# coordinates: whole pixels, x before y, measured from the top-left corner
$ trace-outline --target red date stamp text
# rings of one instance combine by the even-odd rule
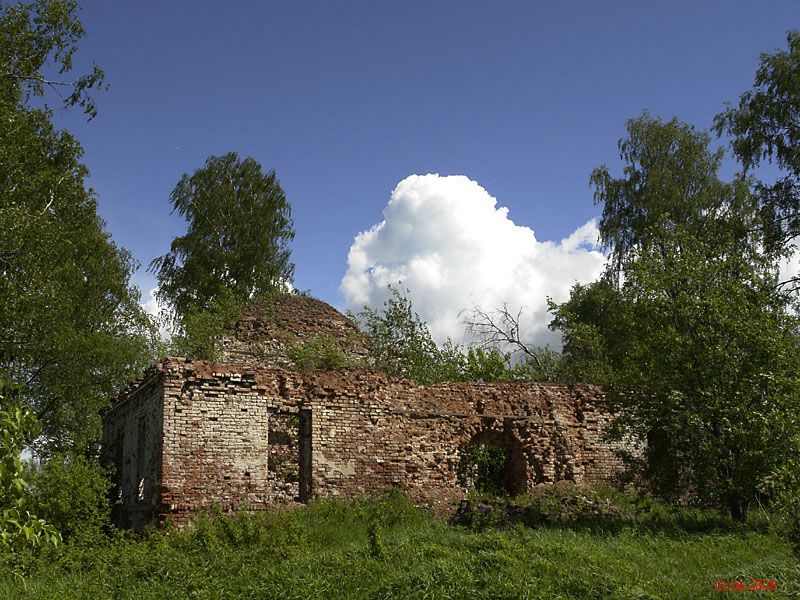
[[[774,591],[778,589],[778,583],[776,580],[762,579],[738,580],[722,580],[715,580],[713,590],[716,591]]]

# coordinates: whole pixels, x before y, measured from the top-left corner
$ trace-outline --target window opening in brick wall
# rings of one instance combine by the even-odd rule
[[[291,500],[305,502],[310,499],[312,491],[311,466],[311,410],[303,410],[298,413],[271,411],[268,418],[268,439],[267,469],[274,500]]]
[[[299,416],[299,457],[300,461],[299,486],[299,501],[306,502],[311,498],[312,492],[312,449],[311,445],[312,441],[312,414],[310,410],[301,410]]]
[[[510,433],[491,430],[485,430],[475,435],[469,442],[461,446],[458,473],[458,481],[460,485],[481,493],[496,495],[508,495],[515,496],[527,492],[527,472],[525,455],[519,443]]]
[[[124,499],[123,494],[124,453],[124,440],[125,442],[124,428],[120,428],[116,433],[115,439],[114,456],[114,476],[113,474],[114,487],[111,491],[112,506],[118,503],[122,503]]]
[[[273,411],[269,413],[268,428],[267,468],[273,500],[296,500],[298,496],[299,484],[299,417],[297,413]]]
[[[146,421],[144,417],[140,417],[138,424],[136,464],[137,500],[141,502],[145,500],[146,457]]]

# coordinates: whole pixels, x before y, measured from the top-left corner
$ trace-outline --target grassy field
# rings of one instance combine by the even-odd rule
[[[128,598],[135,599],[208,598],[297,599],[316,598],[412,598],[683,599],[741,597],[800,598],[800,568],[789,547],[760,525],[734,526],[723,519],[697,521],[689,528],[671,524],[628,525],[614,529],[514,526],[473,530],[449,525],[410,505],[402,496],[357,502],[317,501],[302,509],[280,513],[202,519],[195,530],[168,534],[159,531],[140,539],[128,536],[72,542],[35,562],[26,581],[0,574],[0,598]],[[715,579],[777,579],[778,591],[728,592],[713,591]]]

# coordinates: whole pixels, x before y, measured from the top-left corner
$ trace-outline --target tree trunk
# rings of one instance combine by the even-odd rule
[[[737,499],[733,499],[729,501],[729,506],[730,514],[733,520],[738,523],[742,523],[746,521],[748,510],[748,505],[742,501]]]

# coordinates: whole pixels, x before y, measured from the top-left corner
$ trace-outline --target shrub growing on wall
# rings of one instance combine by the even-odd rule
[[[307,341],[289,345],[286,350],[287,357],[297,369],[302,371],[331,369],[344,366],[348,363],[340,346],[330,335],[320,334],[312,337]]]

